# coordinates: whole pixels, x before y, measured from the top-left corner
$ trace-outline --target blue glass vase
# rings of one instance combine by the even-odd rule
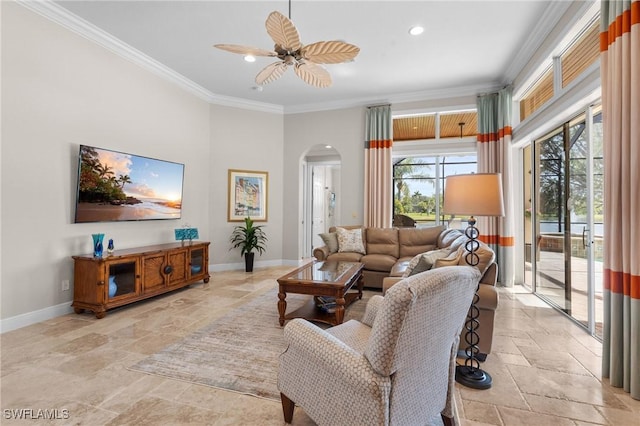
[[[93,242],[93,256],[96,257],[102,257],[103,253],[103,244],[104,234],[92,234]]]
[[[108,293],[110,298],[114,297],[117,291],[117,285],[115,281],[115,276],[109,276],[109,288]]]

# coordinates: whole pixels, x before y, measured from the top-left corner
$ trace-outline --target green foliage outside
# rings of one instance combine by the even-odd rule
[[[116,177],[113,171],[108,165],[100,163],[97,153],[93,148],[83,146],[81,153],[81,167],[79,179],[79,191],[78,198],[80,202],[107,202],[116,204],[128,200],[123,190],[126,183],[132,183],[129,175],[120,175]]]

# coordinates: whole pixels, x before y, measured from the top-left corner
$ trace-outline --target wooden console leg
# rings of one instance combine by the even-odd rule
[[[453,418],[448,417],[443,414],[441,414],[441,417],[445,426],[453,426],[454,424],[455,423]]]
[[[283,411],[285,423],[290,424],[292,421],[293,414],[295,406],[294,402],[290,400],[287,396],[281,393],[280,393]]]

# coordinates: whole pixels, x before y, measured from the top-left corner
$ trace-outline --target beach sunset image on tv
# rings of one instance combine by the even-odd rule
[[[77,197],[75,222],[127,221],[169,219],[179,219],[181,215],[182,191],[184,168],[183,164],[149,158],[90,146],[80,145]]]

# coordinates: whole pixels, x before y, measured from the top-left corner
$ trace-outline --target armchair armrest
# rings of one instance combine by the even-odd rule
[[[370,424],[384,424],[388,416],[388,403],[391,391],[391,377],[377,374],[363,354],[350,347],[341,340],[309,322],[302,319],[294,319],[285,326],[284,337],[288,348],[280,355],[277,381],[285,412],[285,421],[292,418],[294,404],[303,408],[317,424],[348,424],[353,422],[353,418],[366,418],[371,420]],[[348,410],[332,408],[349,406]],[[356,402],[351,404],[351,398]],[[319,397],[322,402],[318,404]]]
[[[361,322],[370,327],[372,327],[380,307],[381,307],[384,300],[383,296],[379,295],[375,295],[370,298],[367,304],[364,316]]]
[[[329,254],[329,250],[327,246],[324,246],[320,247],[314,248],[313,252],[313,256],[319,261],[323,261],[327,258]]]
[[[359,386],[363,383],[376,383],[385,382],[390,388],[390,378],[377,375],[364,355],[356,351],[334,336],[330,335],[320,328],[303,319],[293,319],[284,327],[284,337],[288,347],[281,356],[281,364],[285,357],[288,362],[302,364],[297,366],[306,371],[311,378],[315,375],[309,370],[316,370],[318,374],[323,374],[337,378],[350,385]],[[350,368],[345,368],[346,364]]]

